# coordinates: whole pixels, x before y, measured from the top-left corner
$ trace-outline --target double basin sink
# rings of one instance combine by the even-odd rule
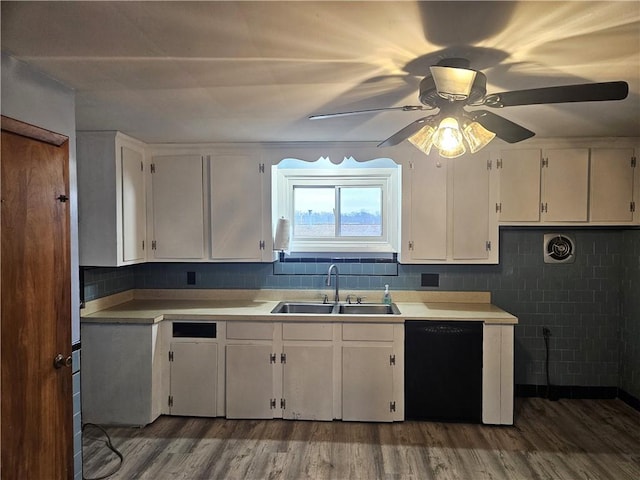
[[[357,304],[347,303],[320,303],[298,302],[281,302],[270,312],[276,314],[319,314],[332,315],[336,314],[361,315],[399,315],[400,312],[394,303],[389,304],[375,303],[361,303]]]

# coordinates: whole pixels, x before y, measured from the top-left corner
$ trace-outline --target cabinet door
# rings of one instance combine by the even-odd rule
[[[590,178],[590,221],[595,222],[615,222],[626,223],[633,221],[633,211],[631,206],[633,201],[633,180],[634,174],[633,157],[634,149],[591,149]]]
[[[153,226],[154,234],[153,259],[202,259],[204,255],[203,174],[203,161],[201,156],[166,156],[168,157],[153,157],[152,172]]]
[[[425,158],[412,163],[409,169],[411,194],[410,195],[410,234],[408,252],[410,261],[433,260],[445,260],[447,256],[447,163],[443,163],[439,167],[433,159]]]
[[[514,329],[513,325],[492,325],[484,324],[483,329],[483,359],[482,382],[482,422],[486,424],[513,424],[514,388]]]
[[[391,405],[394,400],[393,395],[393,369],[390,359],[394,352],[392,346],[344,346],[342,350],[343,373],[342,382],[342,419],[346,421],[393,421],[393,415]]]
[[[283,351],[286,356],[286,361],[283,365],[283,396],[284,402],[283,418],[288,419],[321,420],[333,420],[333,347],[329,345],[306,345],[304,346],[284,346]]]
[[[238,155],[228,155],[226,156],[212,156],[210,174],[211,196],[211,250],[213,259],[226,260],[263,261],[265,235],[263,233],[263,206],[265,202],[263,188],[264,170],[253,157]]]
[[[217,343],[180,342],[171,343],[172,360],[170,364],[170,393],[172,402],[170,402],[170,414],[175,415],[202,416],[216,416],[217,351]]]
[[[143,158],[140,153],[127,147],[121,147],[122,177],[122,228],[123,262],[139,261],[144,259],[144,245],[146,226],[146,213],[144,183]]]
[[[489,257],[489,207],[490,173],[488,165],[489,158],[488,154],[477,153],[459,158],[451,165],[453,172],[453,224],[452,235],[453,239],[452,256],[454,260],[485,259]]]
[[[524,150],[510,150],[502,151],[500,155],[500,222],[538,222],[540,218],[540,188],[541,174],[539,149],[526,149]]]
[[[542,170],[543,182],[543,203],[544,207],[543,220],[549,222],[576,221],[587,221],[588,201],[589,150],[585,148],[577,149],[550,149],[543,152],[544,161]]]
[[[269,345],[226,345],[226,417],[244,419],[273,418],[274,414],[272,403],[275,399],[273,394],[274,372],[274,366],[269,359],[273,348]]]

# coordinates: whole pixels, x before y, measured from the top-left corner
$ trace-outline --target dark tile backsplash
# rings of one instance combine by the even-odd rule
[[[381,266],[367,263],[344,263],[339,265],[341,290],[382,290],[387,283],[392,290],[491,291],[494,304],[518,316],[520,322],[516,327],[516,384],[545,385],[545,345],[541,330],[545,327],[551,331],[549,371],[551,384],[619,387],[636,397],[640,397],[640,294],[640,230],[529,228],[502,228],[500,234],[500,265],[396,265]],[[92,268],[85,271],[85,301],[134,288],[223,288],[326,289],[326,264],[301,263],[279,264],[152,263],[120,268]],[[576,243],[576,262],[569,264],[544,264],[543,259],[543,234],[555,231],[572,234]],[[439,287],[422,287],[423,274],[438,274]],[[194,285],[187,282],[195,278]]]

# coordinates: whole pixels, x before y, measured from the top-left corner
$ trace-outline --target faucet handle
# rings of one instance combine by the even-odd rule
[[[348,294],[346,298],[347,299],[345,299],[348,304],[349,304],[353,303],[351,302],[352,296],[351,294]]]
[[[365,297],[367,296],[357,296],[356,299],[357,304],[361,304],[363,299],[367,298]]]
[[[323,296],[323,304],[327,304],[329,303],[328,296],[329,295],[325,294]]]

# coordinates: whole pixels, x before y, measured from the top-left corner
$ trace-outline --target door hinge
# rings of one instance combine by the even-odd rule
[[[146,241],[142,240],[142,250],[146,249],[145,248],[145,242]]]
[[[408,245],[409,250],[413,250],[414,248],[414,242],[409,240]]]
[[[500,203],[496,203],[496,213],[501,213],[502,206],[501,201]]]
[[[631,157],[631,166],[632,168],[636,168],[636,166],[637,160],[635,156]]]
[[[281,399],[280,404],[280,408],[282,409],[286,409],[286,401],[285,399]]]
[[[169,407],[173,407],[173,396],[169,395],[168,400],[168,405]]]
[[[547,167],[549,166],[549,162],[548,157],[546,158],[542,158],[541,163],[541,167]]]
[[[486,250],[487,251],[491,251],[492,246],[491,241],[486,241],[486,246],[485,244]]]
[[[286,364],[286,353],[281,353],[280,357],[280,361],[282,364]]]
[[[409,169],[414,169],[414,162],[409,162]]]
[[[547,213],[548,211],[548,206],[546,202],[542,203],[541,204],[541,213]]]
[[[630,204],[630,212],[635,212],[635,201],[631,201]]]
[[[393,354],[391,355],[390,356],[390,365],[393,366],[396,364],[396,358],[394,354]]]
[[[156,250],[157,246],[157,244],[155,240],[154,241],[153,239],[152,244],[151,246],[152,250]]]
[[[492,170],[492,160],[488,159],[490,160],[487,160],[487,170]]]
[[[276,355],[275,353],[271,353],[270,356],[270,362],[271,364],[275,364],[276,362]]]
[[[275,409],[276,407],[276,400],[277,399],[273,398],[271,399],[270,400],[270,409]]]
[[[169,362],[173,362],[174,360],[174,352],[169,350],[168,355]]]
[[[496,169],[499,169],[503,168],[503,160],[499,158],[500,159],[496,159]]]
[[[140,165],[141,163],[141,171],[144,171],[144,164],[141,160]]]
[[[265,165],[264,163],[260,163],[259,166],[259,173],[264,173],[265,171]]]
[[[390,411],[391,412],[395,412],[396,410],[396,403],[395,401],[391,401],[389,405]]]
[[[154,163],[150,164],[150,173],[152,173],[152,174],[156,172],[156,168]]]
[[[264,250],[265,248],[265,242],[264,240],[260,240],[259,243],[259,248],[260,250]]]
[[[69,199],[70,198],[66,195],[62,194],[57,197],[57,200],[63,203],[67,202]]]

